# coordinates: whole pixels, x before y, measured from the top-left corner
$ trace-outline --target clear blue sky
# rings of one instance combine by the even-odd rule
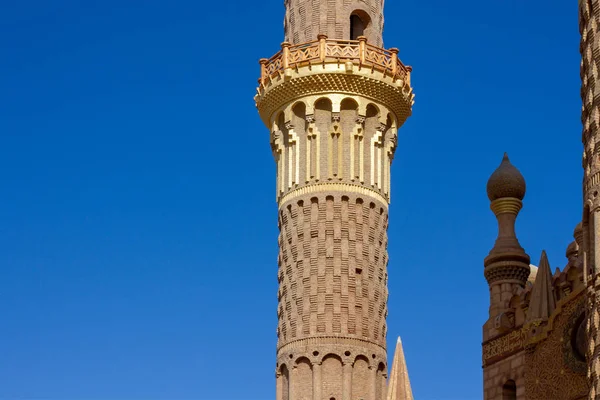
[[[274,167],[266,131],[253,105],[259,58],[272,56],[283,39],[283,1],[106,0],[101,2],[24,0],[3,3],[0,19],[0,378],[0,399],[115,400],[153,399],[250,400],[274,399],[275,380],[277,232]],[[384,39],[387,47],[399,47],[402,61],[414,67],[413,81],[416,98],[413,115],[401,130],[393,171],[393,198],[389,236],[389,346],[402,335],[415,397],[420,400],[466,400],[482,398],[481,327],[487,316],[488,293],[482,262],[495,241],[496,227],[485,192],[486,181],[506,150],[527,181],[528,191],[517,228],[521,242],[536,264],[542,249],[547,249],[552,268],[565,266],[564,253],[581,214],[581,145],[577,3],[560,0],[387,0]]]

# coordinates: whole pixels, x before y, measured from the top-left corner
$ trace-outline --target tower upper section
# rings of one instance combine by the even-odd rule
[[[285,40],[293,44],[297,44],[316,40],[319,34],[327,35],[330,39],[345,40],[355,40],[360,36],[365,36],[369,42],[377,46],[383,47],[382,33],[384,24],[383,7],[384,0],[285,0],[286,13],[284,22]]]

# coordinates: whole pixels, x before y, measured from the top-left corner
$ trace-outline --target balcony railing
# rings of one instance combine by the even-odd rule
[[[399,49],[393,48],[388,50],[368,44],[366,37],[361,36],[356,40],[333,40],[324,35],[319,35],[317,40],[297,45],[292,45],[286,42],[282,43],[280,51],[270,58],[260,60],[261,72],[260,84],[264,85],[273,77],[281,73],[288,68],[296,68],[306,65],[324,64],[334,62],[340,63],[349,61],[362,67],[369,68],[382,72],[386,75],[391,76],[394,81],[400,79],[410,85],[410,77],[411,67],[403,65],[398,56]]]

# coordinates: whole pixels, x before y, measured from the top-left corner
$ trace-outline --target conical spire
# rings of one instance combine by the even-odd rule
[[[388,386],[388,395],[387,400],[414,400],[408,374],[406,362],[400,337],[398,339],[392,366],[391,374]]]
[[[533,287],[527,315],[527,322],[538,320],[542,320],[546,321],[556,308],[556,302],[552,285],[552,275],[546,252],[542,251],[541,257],[538,268],[538,272]]]

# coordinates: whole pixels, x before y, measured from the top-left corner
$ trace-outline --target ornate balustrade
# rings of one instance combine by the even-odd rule
[[[280,74],[288,68],[297,68],[302,66],[349,61],[362,67],[380,71],[387,75],[391,76],[394,81],[400,79],[410,85],[410,77],[411,67],[403,65],[398,56],[399,49],[393,48],[387,50],[367,43],[367,38],[362,36],[355,40],[333,40],[324,35],[319,35],[318,40],[296,45],[285,42],[281,45],[282,49],[269,59],[260,59],[261,71],[260,85],[265,85],[275,76]]]

